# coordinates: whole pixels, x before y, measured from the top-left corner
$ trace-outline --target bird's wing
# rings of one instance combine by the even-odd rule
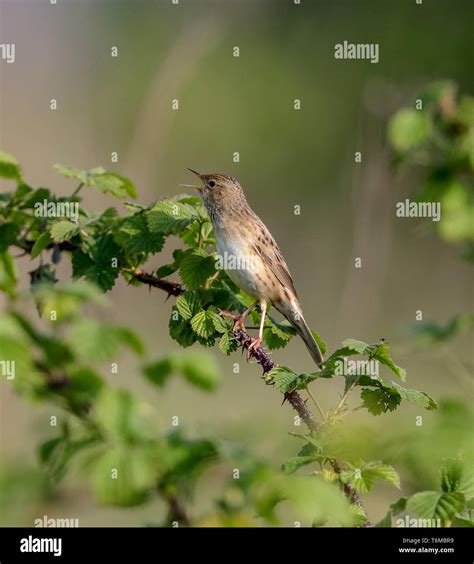
[[[274,275],[283,286],[293,292],[296,298],[297,295],[293,280],[285,260],[276,242],[268,229],[261,221],[262,232],[264,233],[263,242],[255,241],[252,245],[254,251],[262,260],[265,265],[271,270]]]

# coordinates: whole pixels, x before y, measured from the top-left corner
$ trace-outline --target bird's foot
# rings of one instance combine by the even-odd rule
[[[251,354],[253,350],[260,347],[263,341],[262,337],[258,337],[256,338],[251,340],[251,342],[248,347],[247,350],[247,359],[249,359]]]
[[[245,317],[242,315],[236,315],[226,310],[220,310],[219,315],[223,317],[233,319],[234,323],[232,328],[232,332],[235,332],[239,327],[244,331],[246,330],[244,325],[244,321]]]

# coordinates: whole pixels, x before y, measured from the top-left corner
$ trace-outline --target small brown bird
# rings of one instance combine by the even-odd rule
[[[320,349],[305,321],[292,278],[284,258],[269,230],[251,208],[238,181],[231,177],[223,174],[201,174],[189,168],[202,182],[202,186],[181,185],[198,189],[212,223],[216,240],[217,254],[225,270],[238,287],[254,298],[255,302],[238,317],[226,312],[221,313],[235,320],[234,329],[238,326],[244,328],[244,319],[258,303],[262,313],[258,338],[252,340],[251,348],[260,346],[263,340],[263,333],[267,304],[271,303],[291,324],[302,338],[315,362],[320,365],[323,359]]]

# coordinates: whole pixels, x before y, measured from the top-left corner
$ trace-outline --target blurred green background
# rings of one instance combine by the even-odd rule
[[[445,346],[419,350],[407,338],[407,328],[415,322],[415,311],[422,310],[424,319],[444,323],[472,306],[472,268],[460,258],[460,249],[439,239],[430,220],[398,219],[394,204],[416,192],[420,179],[411,171],[394,171],[386,138],[387,120],[403,105],[412,104],[417,92],[432,80],[451,79],[463,93],[473,92],[472,53],[473,2],[465,1],[371,0],[302,0],[298,6],[291,0],[180,0],[177,6],[170,0],[59,0],[56,6],[46,1],[0,0],[2,41],[16,43],[16,62],[1,65],[1,147],[17,156],[31,185],[51,187],[59,195],[70,194],[74,186],[53,172],[54,162],[89,168],[100,165],[134,179],[142,204],[180,192],[177,184],[191,181],[185,167],[233,175],[241,182],[252,206],[270,228],[287,258],[308,321],[334,350],[348,336],[373,342],[383,337],[392,343],[395,361],[408,370],[408,385],[449,401],[439,414],[406,407],[378,419],[358,410],[347,419],[354,433],[354,448],[394,464],[401,473],[403,494],[431,485],[443,447],[420,453],[418,459],[402,455],[398,442],[431,445],[433,426],[450,430],[444,441],[453,448],[470,443],[470,419],[457,399],[469,393],[458,371],[449,366],[453,357],[472,362],[471,339],[465,334]],[[235,354],[228,359],[213,350],[223,372],[218,394],[206,395],[176,380],[160,394],[150,388],[126,354],[120,357],[120,369],[113,382],[146,397],[165,427],[175,414],[191,434],[205,433],[236,441],[278,466],[299,447],[287,433],[293,430],[293,412],[259,380],[259,369]],[[141,525],[155,518],[156,504],[127,511],[96,506],[79,478],[68,478],[54,499],[43,501],[34,447],[49,433],[50,408],[34,408],[0,384],[0,488],[6,496],[0,518],[1,525],[29,525],[42,514],[78,517],[81,525]],[[154,358],[176,346],[168,335],[169,306],[160,292],[128,287],[120,280],[109,296],[114,305],[105,312],[107,319],[138,329]],[[379,44],[380,62],[335,60],[334,44],[345,42]],[[302,341],[294,339],[286,350],[273,353],[274,361],[302,371],[313,369]],[[381,484],[366,500],[374,521],[381,517],[398,493]],[[337,403],[340,387],[320,382],[314,388],[324,407]],[[111,204],[109,198],[84,191],[84,206],[99,211]],[[213,497],[213,481],[203,482],[197,509]],[[33,265],[26,257],[21,262],[24,288]],[[58,271],[68,277],[71,269],[64,260]],[[383,451],[377,450],[382,434],[388,437]],[[424,426],[416,427],[415,416],[423,414]],[[362,163],[354,163],[354,152],[362,151]],[[354,257],[362,257],[362,269],[354,268]],[[57,99],[58,110],[49,110],[50,99]],[[294,99],[301,99],[301,111],[293,110]],[[172,99],[179,100],[179,111],[172,111]],[[240,374],[233,373],[233,362],[240,362]],[[111,47],[118,47],[118,58],[111,57]],[[118,163],[111,162],[111,152],[118,152]],[[294,215],[294,205],[301,206],[301,215]],[[232,56],[235,45],[241,57]]]

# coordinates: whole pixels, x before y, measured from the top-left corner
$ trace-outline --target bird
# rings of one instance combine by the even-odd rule
[[[235,178],[221,173],[202,174],[188,167],[188,170],[200,179],[201,185],[182,184],[181,187],[197,188],[212,224],[216,242],[216,250],[227,273],[234,283],[255,300],[245,311],[237,316],[227,311],[221,311],[221,315],[234,318],[233,330],[239,327],[245,330],[245,319],[256,306],[260,305],[261,315],[258,337],[251,340],[248,352],[263,345],[263,331],[268,304],[272,305],[286,318],[303,340],[313,360],[320,368],[324,360],[322,353],[305,320],[294,282],[282,253],[270,231],[248,204],[243,188]]]

